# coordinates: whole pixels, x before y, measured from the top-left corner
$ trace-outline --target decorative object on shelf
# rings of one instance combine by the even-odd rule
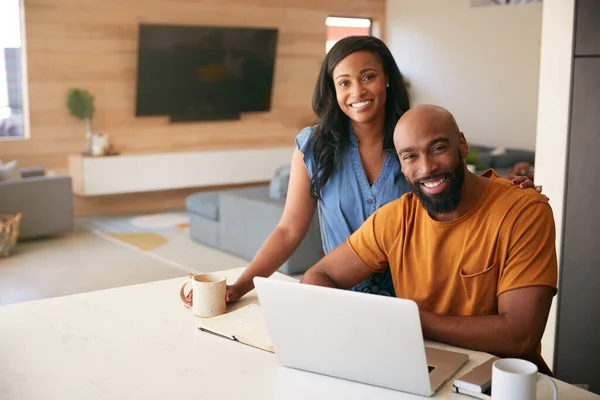
[[[81,120],[85,120],[87,125],[86,140],[86,149],[85,154],[93,154],[93,135],[94,135],[92,122],[95,111],[94,100],[96,98],[85,89],[69,88],[67,95],[67,106],[71,115]]]
[[[104,133],[94,133],[92,136],[92,147],[91,156],[102,156],[109,155],[112,148],[111,147],[109,138],[108,134]]]
[[[6,214],[0,214],[0,257],[8,257],[14,248],[16,244],[18,238],[20,226],[20,221],[22,216],[21,212],[16,215]]]
[[[469,148],[468,154],[467,155],[465,159],[465,162],[469,171],[473,172],[477,169],[485,169],[486,167],[481,161],[477,150],[473,148]]]

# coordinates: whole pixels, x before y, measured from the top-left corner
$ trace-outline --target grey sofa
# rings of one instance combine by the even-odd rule
[[[496,152],[494,147],[478,145],[470,145],[469,147],[476,150],[479,158],[481,162],[486,168],[503,169],[509,170],[512,169],[513,165],[518,162],[526,162],[533,166],[535,159],[535,152],[533,151],[518,149],[506,148]]]
[[[269,185],[212,192],[203,192],[190,195],[186,200],[186,206],[190,216],[190,235],[193,240],[208,245],[249,260],[253,259],[255,255],[279,221],[283,211],[285,199],[272,198],[269,194]],[[317,214],[316,212],[307,234],[296,251],[292,255],[282,266],[279,271],[289,275],[298,274],[304,272],[318,261],[322,255],[321,238]]]
[[[65,233],[72,231],[74,222],[73,209],[72,185],[70,176],[46,176],[42,168],[24,168],[19,170],[22,180],[0,181],[0,213],[7,214],[23,213],[20,228],[19,240],[29,239]]]

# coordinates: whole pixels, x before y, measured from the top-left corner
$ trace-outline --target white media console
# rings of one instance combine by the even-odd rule
[[[75,155],[69,156],[69,172],[73,179],[73,192],[78,195],[87,196],[118,194],[233,184],[260,182],[271,180],[277,168],[284,165],[289,165],[294,147],[274,147],[272,148],[240,149],[225,150],[123,155],[98,157]]]

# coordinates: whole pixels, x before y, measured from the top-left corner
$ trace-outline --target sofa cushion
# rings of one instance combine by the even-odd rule
[[[274,199],[281,199],[286,197],[287,193],[288,186],[290,174],[290,167],[288,164],[277,169],[273,178],[270,183],[269,192],[269,196]]]
[[[0,181],[16,181],[22,179],[18,168],[17,161],[15,160],[4,164],[0,164]]]
[[[20,174],[22,178],[26,178],[44,176],[45,172],[44,168],[36,167],[28,167],[24,168],[20,168]]]
[[[219,221],[219,196],[218,192],[201,192],[190,195],[186,199],[186,207],[189,212],[196,214],[215,221]]]

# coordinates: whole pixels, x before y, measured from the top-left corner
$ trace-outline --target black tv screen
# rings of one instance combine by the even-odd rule
[[[275,57],[278,29],[265,29],[226,27],[150,25],[143,23],[139,28],[139,38],[136,107],[136,116],[148,116],[165,115],[170,116],[172,121],[183,120],[238,119],[241,112],[258,112],[270,110]]]

